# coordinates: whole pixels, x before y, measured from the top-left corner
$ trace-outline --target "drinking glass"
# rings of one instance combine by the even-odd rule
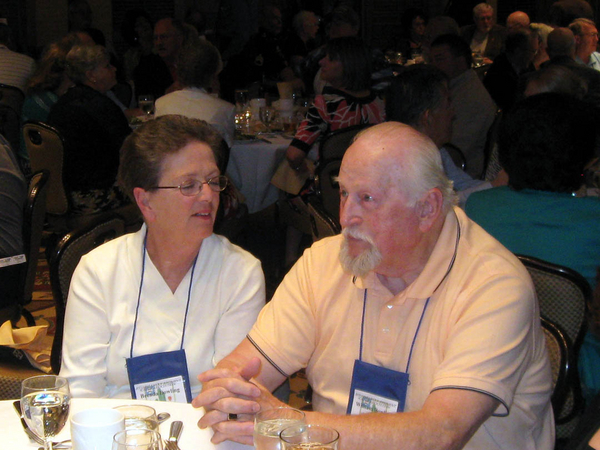
[[[317,425],[310,424],[308,425],[295,425],[283,429],[280,433],[281,449],[284,450],[338,450],[339,434],[335,429]]]
[[[235,100],[236,110],[239,112],[243,111],[247,106],[249,101],[249,91],[245,89],[241,90],[235,90]]]
[[[281,448],[279,436],[279,432],[283,429],[292,426],[305,424],[305,414],[301,411],[293,408],[283,407],[260,411],[255,417],[254,433],[253,434],[255,450],[280,450]]]
[[[113,408],[122,413],[125,419],[125,429],[143,429],[158,430],[158,421],[155,409],[150,406],[144,405],[135,405],[123,405]]]
[[[274,120],[275,116],[275,111],[273,108],[266,106],[261,106],[259,112],[261,122],[266,126],[267,132],[271,132],[271,125]]]
[[[147,95],[140,95],[138,98],[138,106],[143,110],[145,114],[149,116],[153,114],[154,112],[154,99],[153,95],[145,94]]]
[[[43,375],[25,379],[22,384],[21,395],[21,404],[24,418],[30,429],[44,441],[44,449],[52,450],[51,438],[58,434],[63,428],[68,418],[71,396],[67,379],[53,375]]]
[[[142,429],[127,429],[116,434],[113,439],[112,450],[163,450],[161,435],[156,430]]]

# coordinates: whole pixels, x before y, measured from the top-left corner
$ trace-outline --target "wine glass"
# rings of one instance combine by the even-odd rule
[[[271,125],[275,117],[275,111],[273,108],[266,106],[262,106],[264,107],[260,107],[259,113],[261,122],[266,126],[267,132],[271,132]]]
[[[146,115],[151,116],[154,112],[154,99],[153,95],[145,94],[147,95],[140,95],[138,98],[138,105]]]
[[[44,450],[52,450],[51,438],[57,435],[63,429],[68,417],[71,397],[67,378],[51,375],[43,375],[25,379],[22,384],[21,403],[24,419],[31,430],[44,441]]]
[[[161,435],[155,430],[133,428],[131,429],[127,429],[116,434],[113,439],[112,450],[163,450]]]

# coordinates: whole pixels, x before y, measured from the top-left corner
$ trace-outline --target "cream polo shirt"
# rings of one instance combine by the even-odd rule
[[[367,291],[362,361],[405,372],[410,347],[427,298],[431,297],[416,340],[408,372],[410,377],[405,411],[420,410],[431,391],[442,388],[470,389],[486,393],[502,402],[495,414],[483,424],[465,448],[470,449],[552,449],[554,440],[554,426],[550,402],[551,374],[533,286],[528,274],[517,258],[466,216],[462,210],[456,208],[447,215],[440,237],[422,273],[407,289],[394,297],[372,273],[364,279],[356,279],[342,270],[337,257],[343,237],[337,236],[317,242],[307,251],[286,277],[270,303],[263,309],[249,335],[250,340],[282,373],[290,374],[305,366],[314,393],[313,400],[316,411],[345,414],[354,362],[359,356],[360,335],[365,287]]]

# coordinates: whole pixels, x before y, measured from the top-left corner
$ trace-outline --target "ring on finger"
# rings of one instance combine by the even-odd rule
[[[238,419],[238,415],[233,413],[228,413],[227,418],[228,421],[236,421]]]

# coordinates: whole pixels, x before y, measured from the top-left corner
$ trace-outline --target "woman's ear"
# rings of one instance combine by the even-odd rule
[[[142,188],[136,186],[133,190],[133,195],[135,199],[136,203],[142,214],[145,220],[150,222],[154,220],[155,216],[155,213],[150,203],[150,193]]]

